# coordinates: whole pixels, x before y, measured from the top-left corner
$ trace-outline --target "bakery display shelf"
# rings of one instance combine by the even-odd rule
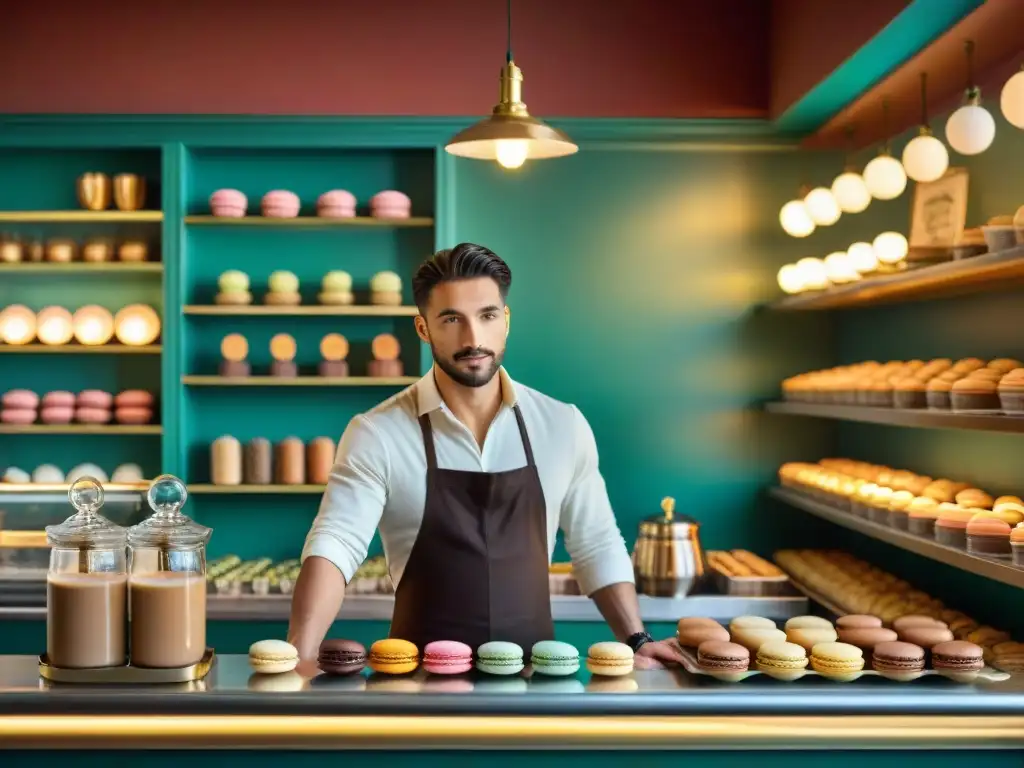
[[[908,409],[793,402],[769,402],[763,407],[768,413],[802,416],[895,426],[926,428],[957,429],[1017,433],[1024,433],[1024,417],[1010,416],[995,412],[991,414],[959,413],[950,410]]]
[[[847,612],[840,606],[811,587],[802,582],[787,571],[787,574],[793,587],[806,597],[812,602],[822,607],[834,618],[846,615]]]
[[[71,262],[67,263],[49,262],[28,262],[6,263],[0,264],[0,273],[43,275],[74,274],[91,274],[95,273],[110,274],[158,274],[163,272],[164,266],[162,262],[129,262],[112,261],[108,262]]]
[[[769,490],[770,495],[794,507],[846,528],[897,547],[962,570],[1016,587],[1024,587],[1024,568],[1018,568],[1006,560],[978,556],[925,538],[862,518],[807,497],[797,492],[781,487],[776,487]]]
[[[187,305],[182,308],[185,315],[208,316],[228,316],[232,317],[245,316],[352,316],[379,317],[410,317],[418,314],[418,308],[414,306],[352,305],[344,306],[318,305],[294,306],[254,305],[240,306],[202,305]]]
[[[776,310],[793,311],[837,309],[938,298],[1011,288],[1024,283],[1024,245],[1007,250],[929,266],[908,269],[898,273],[863,279],[851,284],[834,287],[827,290],[790,296],[773,303],[770,307]]]
[[[68,210],[64,211],[0,211],[0,222],[7,223],[52,223],[141,222],[160,222],[164,220],[163,211],[147,210],[131,211],[109,210],[96,211],[86,210]]]
[[[430,217],[412,217],[392,219],[362,216],[347,218],[333,218],[314,216],[302,216],[287,218],[267,217],[255,215],[237,218],[208,215],[190,215],[183,218],[187,225],[248,227],[247,226],[330,228],[361,227],[398,228],[433,227],[434,219]]]
[[[11,424],[0,424],[0,434],[13,435],[17,434],[34,435],[114,435],[118,436],[141,435],[159,435],[163,433],[161,425],[93,424],[29,424],[25,425]]]
[[[365,377],[355,376],[345,377],[301,376],[297,377],[255,376],[236,377],[213,375],[187,375],[182,377],[182,382],[189,386],[218,387],[390,387],[411,385],[418,381],[418,377]]]
[[[158,344],[154,345],[135,346],[120,344],[107,344],[92,346],[79,344],[51,345],[39,343],[31,343],[23,345],[0,344],[0,353],[49,354],[150,354],[159,355],[162,351],[162,346]]]
[[[17,483],[0,481],[0,495],[7,494],[36,493],[51,493],[66,494],[69,489],[69,484],[63,483]],[[150,481],[120,483],[108,482],[103,484],[104,493],[108,495],[114,493],[145,493],[149,490]],[[7,577],[0,574],[0,581]]]
[[[280,484],[258,485],[249,484],[233,485],[201,484],[190,484],[186,487],[190,493],[227,495],[234,494],[322,494],[326,486],[317,484],[309,484],[287,485]]]

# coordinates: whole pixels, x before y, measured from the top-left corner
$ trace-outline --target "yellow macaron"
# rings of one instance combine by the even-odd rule
[[[368,662],[371,669],[377,673],[396,675],[405,674],[413,671],[418,667],[419,651],[416,645],[408,641],[395,638],[386,638],[374,642],[371,647]]]
[[[837,642],[823,642],[815,645],[811,650],[811,666],[820,676],[837,681],[846,682],[854,680],[861,676],[865,664],[862,649],[850,644]]]
[[[629,675],[634,669],[634,655],[631,648],[623,643],[613,642],[599,642],[589,647],[586,663],[587,668],[592,674],[610,677]]]

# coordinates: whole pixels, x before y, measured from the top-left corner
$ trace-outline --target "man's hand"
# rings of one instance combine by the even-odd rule
[[[666,640],[664,641],[653,641],[645,643],[635,654],[634,663],[636,669],[662,669],[666,667],[683,665],[683,658],[672,641]]]

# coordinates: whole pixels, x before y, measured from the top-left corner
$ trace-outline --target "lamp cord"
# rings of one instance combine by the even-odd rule
[[[927,95],[927,73],[921,73],[921,96],[922,118],[921,122],[922,126],[928,126]]]
[[[513,60],[512,45],[512,0],[507,0],[506,4],[507,8],[507,63],[511,63]]]
[[[974,50],[974,42],[968,39],[965,43],[965,53],[967,60],[967,80],[966,89],[969,91],[973,89],[975,85],[973,56]]]
[[[884,150],[887,154],[891,152],[891,148],[889,130],[889,102],[887,97],[883,97],[882,105],[883,117],[883,134],[885,137]]]

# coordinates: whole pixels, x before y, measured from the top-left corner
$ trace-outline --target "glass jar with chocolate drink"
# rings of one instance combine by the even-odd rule
[[[147,499],[155,514],[128,530],[129,577],[128,581],[131,664],[135,666],[153,668],[182,668],[200,662],[206,650],[206,544],[213,531],[196,523],[180,511],[188,496],[184,484],[172,475],[162,475],[151,483]]]
[[[98,513],[105,499],[102,485],[93,477],[82,477],[69,487],[68,499],[77,512],[62,523],[45,527],[47,541],[51,548],[47,584],[47,662],[54,667],[73,669],[116,667],[126,664],[127,601],[126,530]]]

